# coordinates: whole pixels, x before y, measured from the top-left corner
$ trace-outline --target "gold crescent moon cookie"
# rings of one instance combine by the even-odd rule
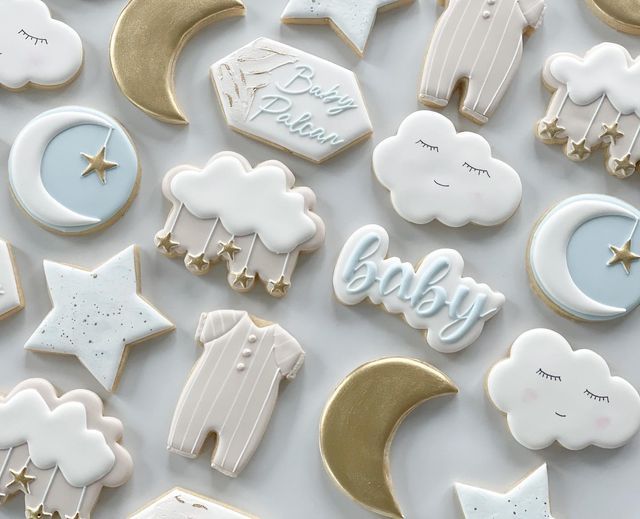
[[[593,13],[604,22],[619,31],[627,33],[640,35],[640,0],[586,0],[587,4]]]

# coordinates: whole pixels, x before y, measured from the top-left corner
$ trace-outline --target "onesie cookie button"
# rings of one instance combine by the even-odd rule
[[[484,19],[486,19],[490,18],[491,14],[490,11],[486,10],[485,10],[482,15]]]
[[[248,338],[248,342],[251,343],[255,343],[257,339],[258,338],[254,335],[250,335]]]
[[[246,369],[246,365],[243,363],[238,363],[236,367],[237,371],[241,372],[245,370]]]
[[[251,349],[247,348],[243,350],[242,355],[243,357],[247,358],[251,356],[253,352],[252,351]],[[252,341],[250,342],[256,342],[254,341],[256,340]]]

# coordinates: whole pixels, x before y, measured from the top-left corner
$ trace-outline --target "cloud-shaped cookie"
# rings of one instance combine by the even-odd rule
[[[491,399],[498,409],[506,413],[509,427],[514,438],[527,448],[536,450],[544,448],[556,441],[566,448],[577,450],[593,445],[605,448],[618,448],[628,441],[640,430],[640,397],[636,389],[623,379],[612,375],[604,359],[591,350],[573,350],[567,341],[556,332],[544,329],[534,329],[524,333],[513,344],[510,357],[493,366],[488,378],[488,391]]]
[[[40,0],[1,0],[0,5],[0,84],[10,89],[19,89],[31,84],[48,87],[61,85],[73,79],[80,69],[83,59],[82,43],[77,33],[69,26],[59,21],[52,19],[48,7]]]
[[[458,227],[471,223],[487,226],[497,225],[507,220],[519,208],[522,192],[521,180],[515,170],[502,161],[492,158],[491,149],[486,140],[475,133],[467,132],[457,133],[454,126],[446,117],[432,111],[419,111],[410,115],[401,123],[397,135],[384,140],[375,148],[373,156],[373,168],[378,179],[391,193],[392,204],[400,216],[413,223],[424,224],[436,219],[451,227]]]

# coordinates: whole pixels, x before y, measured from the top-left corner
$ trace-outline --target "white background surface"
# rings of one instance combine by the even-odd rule
[[[457,480],[502,491],[547,461],[554,517],[563,519],[636,518],[640,460],[640,437],[615,452],[594,448],[572,453],[556,446],[535,453],[518,445],[508,432],[505,419],[488,401],[483,388],[488,368],[507,353],[510,344],[523,330],[544,325],[562,333],[576,347],[590,347],[604,356],[615,373],[640,387],[637,311],[624,320],[590,325],[573,323],[553,314],[529,291],[523,254],[531,224],[551,204],[573,194],[592,192],[612,194],[639,206],[638,179],[619,180],[606,175],[600,152],[582,165],[569,162],[558,147],[545,146],[533,137],[533,124],[544,114],[549,97],[539,78],[544,59],[558,50],[582,53],[600,41],[622,42],[634,56],[640,51],[640,39],[618,34],[591,15],[581,0],[550,0],[544,26],[526,42],[523,65],[506,98],[489,124],[479,130],[493,145],[495,155],[515,167],[522,177],[525,192],[520,210],[503,227],[450,229],[436,223],[418,227],[404,221],[391,210],[387,192],[373,179],[370,162],[374,144],[394,133],[404,116],[418,108],[417,91],[424,53],[440,8],[431,0],[422,0],[379,16],[362,61],[326,26],[283,26],[278,19],[286,0],[247,0],[247,18],[230,19],[204,29],[187,45],[177,67],[177,96],[192,124],[183,128],[160,123],[138,110],[123,97],[112,79],[107,50],[111,30],[124,0],[48,0],[54,15],[73,26],[84,39],[86,65],[77,81],[61,91],[0,92],[0,234],[15,245],[28,308],[0,325],[0,387],[5,392],[26,377],[46,377],[63,391],[84,387],[105,396],[107,413],[125,422],[124,444],[135,460],[133,480],[117,490],[106,489],[93,514],[96,519],[121,519],[176,484],[248,510],[263,519],[363,519],[374,517],[336,489],[323,469],[317,445],[319,416],[328,396],[345,375],[364,362],[384,356],[413,356],[430,362],[448,374],[460,386],[459,396],[432,401],[415,411],[400,428],[391,450],[393,479],[397,497],[407,518],[461,519],[452,484]],[[187,273],[180,260],[169,260],[154,250],[152,235],[163,226],[169,207],[161,195],[161,178],[170,167],[187,162],[201,167],[213,153],[228,149],[244,154],[253,164],[272,158],[286,162],[297,176],[299,184],[313,187],[319,199],[317,211],[327,223],[327,245],[299,263],[289,296],[275,301],[260,286],[245,296],[227,287],[223,265],[202,279]],[[209,468],[210,448],[194,461],[166,452],[165,444],[174,407],[187,375],[201,351],[192,338],[200,312],[226,307],[242,309],[281,324],[299,340],[309,355],[299,377],[284,389],[261,448],[239,479],[231,480]],[[373,138],[318,167],[231,132],[225,124],[208,78],[208,65],[262,34],[354,69],[360,80],[375,129]],[[21,127],[41,111],[69,103],[101,109],[120,120],[131,133],[139,149],[144,173],[139,196],[125,217],[105,232],[82,238],[57,237],[39,228],[18,209],[10,197],[6,166],[11,143]],[[456,247],[466,259],[466,273],[508,296],[503,312],[489,322],[479,340],[462,353],[446,356],[429,349],[419,332],[368,304],[345,308],[332,297],[331,276],[339,249],[352,231],[366,223],[380,223],[391,232],[391,254],[413,262],[438,247]],[[22,345],[50,308],[42,267],[43,258],[94,267],[132,243],[140,244],[144,294],[178,325],[176,333],[132,348],[117,393],[109,397],[75,358],[24,352]],[[22,517],[22,499],[18,496],[0,510],[0,518]],[[462,129],[478,129],[472,123],[460,120],[453,105],[444,112]]]

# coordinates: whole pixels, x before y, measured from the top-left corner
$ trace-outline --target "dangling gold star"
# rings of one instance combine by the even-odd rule
[[[7,488],[16,484],[20,486],[22,491],[26,494],[30,494],[30,483],[36,479],[36,476],[31,476],[27,474],[27,468],[25,465],[19,472],[13,471],[15,470],[10,470],[13,480],[9,482],[6,486]]]
[[[44,512],[43,504],[39,504],[38,508],[34,509],[27,507],[25,513],[25,519],[42,519],[46,517],[52,517],[52,514]]]
[[[218,243],[221,248],[220,249],[217,254],[219,257],[223,257],[231,262],[234,258],[235,254],[241,251],[240,247],[236,246],[233,239],[230,239],[227,243],[220,241]]]
[[[565,128],[560,126],[557,124],[559,119],[556,117],[551,121],[542,121],[543,128],[539,130],[539,135],[545,139],[555,139],[557,135],[565,131]]]
[[[636,164],[633,163],[630,159],[630,154],[627,154],[622,160],[614,159],[615,165],[615,175],[625,177],[630,176],[634,172],[636,168]],[[618,174],[619,171],[622,174]],[[630,172],[627,170],[631,170]]]
[[[209,267],[210,263],[205,257],[205,253],[201,253],[200,255],[195,256],[191,255],[187,255],[186,260],[187,267],[199,273],[203,273],[207,271]]]
[[[176,247],[178,247],[179,243],[172,241],[172,233],[168,232],[165,236],[161,237],[156,236],[156,247],[161,250],[166,254],[171,255]]]
[[[284,280],[284,276],[281,276],[278,281],[270,280],[271,292],[270,290],[271,295],[278,297],[282,297],[282,296],[286,295],[287,291],[291,284]]]
[[[577,142],[571,141],[572,150],[570,151],[569,155],[575,157],[579,158],[579,160],[585,159],[591,152],[590,148],[586,147],[586,139],[582,139],[581,141]]]
[[[101,183],[105,185],[107,182],[106,172],[111,169],[116,168],[119,164],[105,160],[106,148],[104,145],[97,154],[93,156],[83,153],[80,154],[89,162],[82,174],[83,178],[95,171]]]
[[[79,512],[75,512],[77,513],[73,516],[69,516],[65,515],[65,519],[81,519],[80,514]]]
[[[242,271],[238,273],[233,272],[232,274],[234,277],[233,286],[239,288],[246,289],[251,286],[255,278],[255,277],[247,274],[247,267],[244,267]]]
[[[623,132],[619,130],[619,125],[617,122],[609,126],[609,125],[605,124],[602,125],[604,132],[600,136],[601,139],[610,138],[612,143],[616,144],[618,139],[624,136]]]
[[[630,270],[632,263],[639,260],[640,256],[631,251],[631,240],[628,240],[621,248],[611,245],[609,247],[614,256],[608,261],[607,265],[612,266],[621,263],[626,273],[630,275]]]

